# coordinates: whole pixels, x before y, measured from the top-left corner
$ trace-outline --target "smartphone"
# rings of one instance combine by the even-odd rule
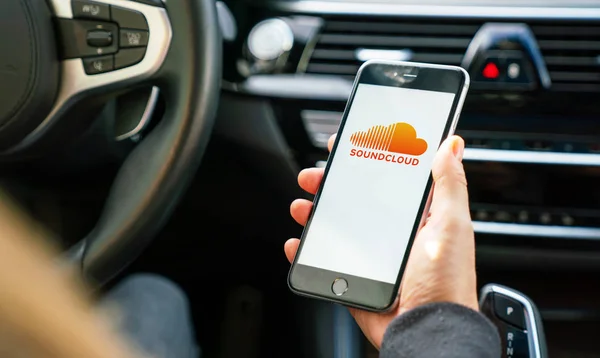
[[[394,306],[401,279],[415,236],[422,221],[427,215],[432,185],[431,169],[434,157],[442,141],[454,132],[469,85],[469,74],[461,67],[405,62],[371,60],[361,66],[356,77],[353,90],[346,106],[334,145],[329,157],[321,185],[315,197],[312,211],[301,237],[301,243],[288,277],[289,288],[295,293],[372,311],[386,311]]]

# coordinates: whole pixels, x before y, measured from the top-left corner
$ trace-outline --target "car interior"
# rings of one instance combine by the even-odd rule
[[[358,67],[369,59],[399,60],[462,66],[471,74],[471,85],[456,132],[467,142],[464,156],[477,249],[478,286],[494,283],[518,290],[535,302],[543,323],[550,357],[599,357],[595,333],[600,329],[600,166],[600,1],[595,0],[316,0],[1,0],[0,7],[0,137],[1,181],[3,190],[51,233],[55,244],[63,249],[59,260],[80,269],[86,280],[101,293],[133,273],[148,272],[164,275],[179,284],[189,297],[198,341],[204,357],[376,357],[378,352],[368,343],[344,307],[292,295],[287,286],[288,265],[282,246],[288,238],[301,236],[302,229],[288,214],[293,199],[310,197],[298,187],[296,176],[302,168],[326,165],[328,138],[337,131]]]

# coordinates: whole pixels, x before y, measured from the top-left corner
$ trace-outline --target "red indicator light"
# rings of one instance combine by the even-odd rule
[[[496,79],[500,76],[500,72],[496,64],[489,62],[491,63],[487,63],[482,72],[482,74],[485,78],[492,79]]]

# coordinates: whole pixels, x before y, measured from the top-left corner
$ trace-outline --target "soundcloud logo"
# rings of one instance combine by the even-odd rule
[[[353,145],[364,149],[351,148],[350,155],[353,156],[415,166],[419,164],[418,158],[413,158],[424,154],[428,147],[427,142],[423,139],[417,137],[417,133],[413,126],[407,123],[399,122],[386,126],[377,125],[372,127],[367,131],[359,131],[352,134],[350,140]],[[388,152],[388,154],[381,152]]]

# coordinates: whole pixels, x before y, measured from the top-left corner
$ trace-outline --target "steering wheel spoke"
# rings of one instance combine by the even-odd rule
[[[0,40],[15,50],[7,57],[8,65],[0,69],[0,159],[22,158],[30,153],[44,152],[40,148],[62,143],[56,139],[66,136],[64,129],[95,117],[94,108],[101,108],[107,98],[139,84],[159,88],[166,107],[164,117],[130,153],[115,178],[103,211],[94,229],[64,255],[67,260],[81,267],[86,276],[102,283],[114,276],[136,257],[151,240],[171,213],[199,166],[212,129],[218,103],[221,77],[222,45],[214,0],[59,0],[38,1],[28,0],[0,0]]]
[[[42,136],[75,104],[81,99],[95,94],[108,93],[152,79],[161,67],[167,56],[172,37],[171,25],[165,8],[161,6],[154,6],[139,2],[122,0],[96,0],[92,1],[74,0],[51,0],[50,4],[55,16],[56,27],[58,31],[61,80],[54,106],[46,118],[12,150],[17,150],[34,142]]]

